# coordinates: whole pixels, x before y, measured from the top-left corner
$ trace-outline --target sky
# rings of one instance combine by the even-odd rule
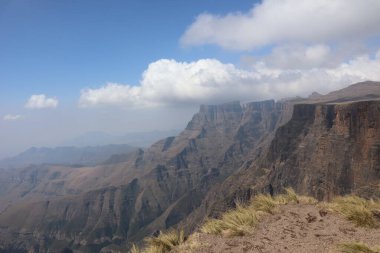
[[[204,0],[200,1],[170,0],[68,0],[62,1],[40,0],[0,0],[0,158],[13,155],[31,146],[56,146],[68,140],[89,132],[99,131],[114,134],[158,130],[183,129],[201,104],[212,104],[238,100],[242,102],[298,96],[306,96],[314,91],[325,93],[365,80],[380,80],[380,0],[261,0]]]

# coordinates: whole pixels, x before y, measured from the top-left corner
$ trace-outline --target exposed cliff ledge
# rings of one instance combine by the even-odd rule
[[[211,190],[203,203],[186,222],[191,224],[205,213],[209,216],[216,216],[235,204],[236,199],[244,200],[259,192],[275,194],[283,191],[284,187],[292,187],[302,194],[312,195],[320,199],[331,199],[333,196],[352,193],[368,198],[380,198],[380,100],[330,104],[296,104],[291,118],[288,122],[277,129],[275,136],[266,150],[253,160],[249,161],[220,185]]]
[[[43,252],[47,250],[58,250],[62,246],[68,246],[82,251],[98,252],[104,246],[125,244],[126,242],[139,240],[158,229],[165,229],[180,222],[201,205],[209,189],[221,182],[244,164],[248,158],[257,155],[256,148],[267,145],[268,136],[273,136],[275,130],[285,119],[292,107],[276,103],[271,100],[242,105],[238,102],[209,106],[201,106],[199,111],[191,120],[185,130],[176,137],[170,137],[156,143],[146,150],[138,152],[132,156],[114,159],[109,163],[96,168],[78,169],[78,174],[82,169],[87,177],[108,171],[112,172],[115,184],[111,181],[102,187],[88,191],[79,192],[76,196],[56,197],[46,200],[35,201],[31,203],[10,206],[0,217],[0,226],[7,228],[0,232],[0,237],[8,239],[0,243],[0,247],[10,241],[21,249],[37,247]],[[63,178],[62,185],[68,185],[67,178]],[[125,167],[121,170],[114,170],[114,166]],[[10,231],[15,238],[6,237]]]
[[[369,197],[380,197],[380,101],[364,101],[360,102],[337,104],[303,104],[295,105],[293,117],[288,123],[278,129],[276,136],[272,142],[266,159],[262,166],[271,169],[268,181],[275,191],[279,191],[285,186],[292,186],[300,192],[310,194],[320,199],[330,199],[335,195],[347,194],[352,192]]]
[[[181,134],[159,141],[146,150],[140,150],[127,157],[116,157],[110,162],[94,168],[43,168],[46,173],[42,173],[40,168],[26,172],[28,180],[10,187],[13,196],[17,197],[28,189],[23,198],[33,197],[31,202],[11,206],[0,215],[0,248],[22,250],[27,249],[31,252],[55,250],[68,246],[81,252],[99,252],[104,249],[121,247],[132,241],[137,241],[156,230],[184,224],[191,230],[206,217],[216,215],[235,203],[235,199],[244,200],[259,192],[277,193],[290,185],[300,193],[313,195],[320,199],[328,199],[335,195],[353,192],[365,197],[380,197],[380,101],[364,101],[362,99],[380,95],[380,83],[368,82],[324,96],[318,96],[318,103],[310,102],[292,105],[301,101],[276,102],[272,100],[242,104],[235,102],[213,106],[202,106]],[[68,192],[64,197],[57,195]],[[347,101],[339,103],[330,101]]]

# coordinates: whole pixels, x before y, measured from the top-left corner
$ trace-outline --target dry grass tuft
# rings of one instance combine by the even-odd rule
[[[358,243],[356,242],[354,243],[347,243],[339,244],[337,247],[337,248],[339,252],[348,253],[380,253],[380,246],[377,246],[373,248],[371,248],[368,246],[362,243]]]
[[[163,249],[165,253],[166,252],[170,251],[174,247],[179,245],[184,242],[185,239],[183,230],[178,231],[174,230],[170,230],[169,232],[163,233],[156,237],[152,237],[147,239],[148,245],[158,249]]]
[[[314,203],[318,201],[310,197],[298,196],[291,187],[286,189],[286,194],[279,195],[274,198],[269,195],[265,195],[261,194],[254,197],[251,201],[249,205],[245,206],[237,203],[237,208],[226,213],[219,219],[213,219],[209,220],[201,227],[200,231],[204,233],[213,234],[220,234],[226,236],[240,236],[252,233],[260,218],[266,214],[273,214],[279,205],[291,203],[298,203],[301,201],[307,203]]]
[[[187,240],[186,239],[186,243],[180,245],[174,249],[173,253],[177,253],[192,252],[198,249],[209,245],[206,243],[201,243],[199,239],[200,237],[200,233],[196,232],[192,234],[191,234]]]
[[[201,228],[201,232],[205,233],[214,234],[222,234],[226,236],[233,236],[240,235],[240,236],[248,234],[252,232],[254,227],[257,225],[258,220],[254,211],[248,207],[243,207],[242,205],[238,205],[236,209],[227,212],[222,215],[221,219],[213,219],[206,222]]]
[[[224,229],[226,229],[226,226],[225,226],[223,221],[219,219],[211,219],[207,221],[206,221],[204,225],[202,226],[200,230],[202,233],[213,234],[221,234]]]
[[[364,227],[373,228],[377,226],[376,220],[374,216],[374,212],[379,209],[380,205],[379,201],[368,200],[355,196],[346,196],[342,197],[338,197],[330,203],[324,203],[322,206],[328,210],[336,212],[344,216],[348,220],[353,222],[356,226]]]
[[[278,203],[278,202],[269,195],[265,195],[262,194],[255,196],[251,203],[252,208],[256,211],[260,211],[268,213],[273,214],[275,208],[277,207]]]
[[[131,249],[130,252],[131,253],[141,253],[140,249],[137,247],[139,246],[137,246],[134,244],[133,244]]]
[[[170,230],[169,232],[163,233],[156,237],[150,237],[146,239],[147,247],[142,250],[141,250],[135,245],[133,245],[131,250],[130,253],[165,253],[169,252],[175,247],[185,242],[184,230],[177,231],[175,230]]]

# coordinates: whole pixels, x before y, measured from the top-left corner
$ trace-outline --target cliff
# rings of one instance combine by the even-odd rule
[[[265,151],[235,172],[220,185],[209,191],[203,203],[184,223],[190,226],[194,226],[206,216],[217,217],[222,213],[235,205],[236,200],[243,201],[248,200],[257,193],[277,194],[282,192],[285,187],[293,187],[298,193],[313,196],[320,200],[330,200],[335,196],[353,193],[366,198],[380,199],[380,151],[379,147],[380,139],[380,100],[354,102],[319,104],[298,104],[294,105],[293,115],[289,121],[277,129],[275,136]]]
[[[202,105],[199,111],[188,124],[185,130],[176,137],[172,137],[159,141],[146,150],[135,153],[126,158],[115,157],[102,166],[70,169],[64,173],[64,168],[35,168],[33,184],[25,182],[11,186],[14,198],[22,198],[24,201],[14,201],[0,216],[1,238],[7,238],[1,242],[3,249],[14,244],[19,249],[26,249],[32,252],[47,252],[47,250],[60,250],[64,245],[83,252],[99,252],[102,248],[119,247],[130,241],[137,241],[159,229],[166,229],[179,223],[200,206],[210,188],[221,183],[226,178],[243,165],[248,158],[257,154],[256,147],[267,145],[268,136],[273,136],[275,130],[285,119],[292,107],[284,103],[279,104],[271,100],[243,105],[237,102],[211,106]],[[52,173],[62,173],[53,180],[59,181],[61,186],[55,191],[50,187],[49,197],[41,188],[51,183]],[[27,187],[28,191],[23,191],[23,196],[18,196],[21,187]],[[73,185],[70,180],[76,180],[78,184]],[[78,181],[77,177],[81,178],[83,182]],[[30,174],[30,170],[23,173]]]
[[[312,195],[319,199],[330,200],[333,196],[354,193],[366,197],[380,198],[380,101],[363,101],[359,102],[336,104],[328,104],[296,105],[292,119],[285,125],[279,128],[274,139],[271,144],[269,151],[263,166],[271,168],[268,178],[268,182],[275,192],[279,191],[285,186],[291,186],[301,193]]]
[[[156,231],[176,226],[185,226],[189,232],[208,217],[216,217],[239,201],[245,201],[261,191],[272,194],[282,192],[284,187],[292,187],[301,194],[308,194],[320,199],[330,199],[334,196],[353,192],[364,197],[380,198],[380,101],[376,100],[380,90],[380,83],[367,82],[352,86],[341,91],[317,97],[318,101],[299,100],[276,102],[272,100],[244,104],[233,102],[220,105],[202,105],[183,131],[177,136],[164,139],[156,143],[146,150],[139,150],[127,156],[115,156],[106,163],[95,167],[72,168],[53,166],[35,167],[14,172],[12,176],[15,180],[0,189],[0,200],[11,201],[0,215],[0,249],[36,252],[58,251],[67,246],[79,252],[106,252],[110,249],[124,250],[131,242],[135,242]],[[1,171],[0,175],[9,176],[9,171]]]

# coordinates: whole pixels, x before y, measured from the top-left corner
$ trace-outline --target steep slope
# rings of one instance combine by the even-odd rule
[[[320,199],[330,199],[334,196],[343,194],[354,193],[367,198],[380,198],[380,100],[361,101],[362,95],[368,91],[356,93],[361,99],[356,99],[354,95],[360,88],[360,83],[342,90],[342,93],[334,92],[334,99],[350,96],[353,101],[349,101],[333,103],[303,103],[294,105],[293,115],[290,121],[277,129],[275,137],[259,157],[253,159],[250,165],[241,168],[219,185],[210,190],[202,205],[185,220],[184,224],[193,227],[206,216],[217,216],[221,213],[235,204],[236,199],[244,200],[259,192],[274,194],[282,191],[284,187],[292,187],[302,194],[308,194]],[[371,87],[380,90],[380,83],[370,82]],[[326,94],[327,97],[320,97],[319,100],[330,100],[331,96]],[[365,89],[369,83],[363,83]]]
[[[368,197],[379,197],[379,166],[380,162],[379,145],[379,113],[380,101],[374,100],[380,90],[380,83],[369,82],[355,85],[326,96],[314,96],[318,101],[307,101],[299,99],[285,102],[264,101],[242,105],[238,102],[212,106],[202,106],[183,132],[176,137],[170,137],[156,143],[146,150],[140,150],[129,157],[115,156],[99,167],[71,168],[69,175],[63,174],[51,180],[62,180],[65,187],[50,191],[52,196],[44,195],[45,190],[29,191],[26,195],[38,193],[31,201],[11,204],[0,215],[0,238],[9,238],[1,242],[0,248],[9,249],[10,245],[16,249],[44,252],[70,247],[80,252],[106,252],[110,249],[123,249],[128,242],[137,241],[159,229],[165,229],[172,226],[185,225],[190,231],[208,216],[216,216],[235,204],[236,200],[244,201],[259,192],[275,193],[282,191],[283,187],[291,186],[301,193],[307,193],[321,199],[329,199],[333,195],[352,192]],[[52,183],[48,178],[54,172],[50,166],[47,173],[40,173],[41,168],[35,168],[37,175],[43,175],[44,180],[30,180],[36,183],[33,189],[41,189],[41,182]],[[368,85],[372,87],[369,92]]]
[[[141,174],[143,171],[135,170],[125,170],[126,167],[132,167],[134,163],[134,159],[138,159],[142,154],[143,150],[138,150],[122,156],[124,158],[118,163],[109,162],[113,157],[106,163],[102,165],[94,167],[83,167],[55,165],[31,165],[24,168],[14,169],[0,169],[0,212],[12,204],[26,201],[30,202],[49,199],[69,195],[77,195],[92,190],[105,187],[122,185],[126,182]]]
[[[123,170],[118,173],[126,173],[135,176],[125,177],[122,184],[111,183],[87,192],[81,186],[74,196],[47,198],[43,201],[14,204],[8,207],[0,216],[0,226],[8,228],[2,232],[4,237],[11,232],[19,238],[12,241],[21,249],[38,247],[42,253],[48,249],[52,250],[67,246],[79,249],[83,252],[97,252],[103,247],[111,244],[123,246],[125,241],[138,240],[158,229],[163,229],[175,225],[201,204],[204,196],[212,185],[221,182],[243,164],[247,158],[255,153],[255,147],[266,144],[267,137],[273,134],[278,125],[286,120],[291,111],[291,106],[284,103],[276,104],[273,100],[242,105],[238,102],[214,106],[201,106],[200,110],[189,123],[185,130],[178,137],[171,137],[158,142],[145,151],[125,160]],[[77,168],[73,175],[88,170],[84,183],[95,177],[91,174],[97,171],[102,171],[105,166],[114,167],[118,159],[114,158],[105,165],[95,168]],[[65,180],[65,185],[70,183]]]

